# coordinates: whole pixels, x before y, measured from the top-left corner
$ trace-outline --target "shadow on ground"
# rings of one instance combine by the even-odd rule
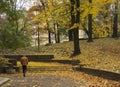
[[[76,71],[79,71],[84,72],[88,74],[92,74],[91,75],[100,77],[105,79],[117,81],[120,81],[120,74],[119,73],[115,73],[107,71],[94,69],[86,68],[76,68]]]

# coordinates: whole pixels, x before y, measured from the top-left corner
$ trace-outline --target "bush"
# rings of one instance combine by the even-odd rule
[[[24,47],[29,46],[30,46],[31,38],[31,36],[26,32],[28,31],[22,31],[22,30],[18,32],[20,33],[16,33],[16,28],[8,24],[7,24],[1,28],[0,31],[0,49],[4,50],[9,49],[15,49]]]
[[[9,61],[9,59],[1,57],[0,58],[0,63],[1,67],[7,66],[9,63],[8,59]]]

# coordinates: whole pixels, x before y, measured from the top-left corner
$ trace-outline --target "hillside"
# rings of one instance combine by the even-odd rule
[[[55,59],[79,59],[81,63],[79,63],[85,65],[82,67],[97,69],[103,70],[110,71],[118,73],[120,73],[120,39],[115,40],[117,39],[108,38],[105,38],[101,39],[95,39],[94,42],[89,43],[85,40],[80,40],[80,44],[81,52],[83,52],[79,55],[71,58],[72,57],[70,57],[73,51],[73,43],[71,42],[58,43],[56,44],[45,46],[41,46],[40,48],[40,52],[37,51],[37,47],[32,47],[21,49],[14,51],[10,51],[7,53],[22,54],[43,54],[41,55],[46,54],[51,54],[55,55]]]
[[[6,51],[6,53],[19,54],[43,54],[53,54],[55,55],[55,59],[79,59],[80,61],[80,65],[83,65],[79,70],[75,71],[62,71],[46,72],[47,75],[51,74],[64,76],[67,77],[71,78],[78,82],[78,83],[81,82],[86,83],[84,84],[89,85],[85,87],[120,87],[120,49],[120,39],[114,40],[116,39],[108,38],[105,38],[101,39],[95,39],[94,42],[90,43],[89,43],[85,40],[80,40],[80,44],[81,52],[83,52],[79,55],[74,57],[70,57],[73,51],[73,43],[71,42],[66,42],[58,44],[56,44],[45,46],[41,46],[40,48],[40,52],[37,52],[37,47],[32,47],[27,48],[19,49],[15,51]],[[34,66],[36,64],[35,62]]]
[[[105,39],[95,39],[94,42],[90,43],[89,43],[85,40],[81,40],[80,42],[81,52],[83,52],[79,55],[75,57],[72,57],[72,59],[79,59],[81,62],[81,64],[86,65],[84,67],[96,69],[104,70],[120,73],[120,49],[119,51],[120,47],[120,39],[114,40],[116,39],[107,38],[103,38]],[[72,54],[73,50],[73,43],[71,42],[66,42],[59,44],[55,44],[51,46],[45,46],[41,47],[41,52],[39,53],[47,53],[54,54],[55,56],[55,58],[60,59],[71,59],[70,56]]]

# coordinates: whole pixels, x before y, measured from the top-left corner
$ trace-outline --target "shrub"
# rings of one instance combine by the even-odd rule
[[[0,57],[0,63],[1,67],[6,66],[10,63],[9,62],[7,58]]]
[[[20,33],[16,33],[16,28],[8,24],[7,24],[1,28],[0,31],[0,49],[4,50],[9,49],[15,49],[24,47],[29,46],[31,41],[31,37],[30,34],[27,33],[27,31],[22,31],[22,30],[18,32]]]

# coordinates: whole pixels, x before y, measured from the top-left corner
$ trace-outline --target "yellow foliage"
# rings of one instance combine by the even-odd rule
[[[57,22],[60,23],[61,26],[69,25],[70,21],[70,1],[68,0],[49,0],[45,2],[47,3],[46,4],[44,8],[43,6],[44,9],[43,9],[37,7],[36,9],[36,6],[34,6],[29,10],[30,12],[33,11],[38,11],[39,13],[33,18],[32,22],[35,23],[39,21],[39,22],[40,25],[44,25],[46,23],[47,25],[46,21],[50,24],[52,25],[53,24]],[[88,15],[88,14],[92,14],[93,19],[97,17],[99,12],[101,11],[106,13],[107,12],[104,8],[105,5],[116,1],[118,0],[92,0],[92,3],[89,3],[89,0],[82,0],[80,4],[81,4],[80,7],[81,8],[77,8],[75,7],[76,10],[75,9],[73,13],[76,15],[76,11],[78,11],[79,10],[81,12],[80,17],[81,21],[84,21],[85,19]],[[75,24],[69,29],[73,29],[80,26],[78,25],[80,24]],[[45,0],[40,1],[42,2]],[[46,25],[45,26],[46,28]]]
[[[28,11],[29,13],[35,11],[39,11],[41,9],[37,6],[32,6]]]
[[[109,34],[109,32],[112,32],[111,27],[110,25],[100,25],[98,26],[93,29],[94,37],[107,37]]]
[[[92,3],[87,2],[89,1],[85,2],[87,1],[82,2],[81,7],[81,11],[83,11],[81,15],[81,19],[84,20],[84,18],[85,18],[89,15],[87,14],[92,14],[94,19],[95,18],[98,16],[99,11],[104,11],[106,10],[102,8],[107,4],[109,4],[114,2],[117,0],[95,0],[93,1],[92,2]]]
[[[80,26],[78,25],[80,24],[76,23],[71,27],[70,28],[70,29],[74,29]]]
[[[29,62],[28,65],[28,67],[33,66],[33,67],[38,66],[64,66],[64,64],[55,63],[51,63],[39,62]],[[21,66],[20,62],[17,62],[17,65],[20,66]]]
[[[48,6],[51,7],[53,6],[53,0],[49,0]]]

